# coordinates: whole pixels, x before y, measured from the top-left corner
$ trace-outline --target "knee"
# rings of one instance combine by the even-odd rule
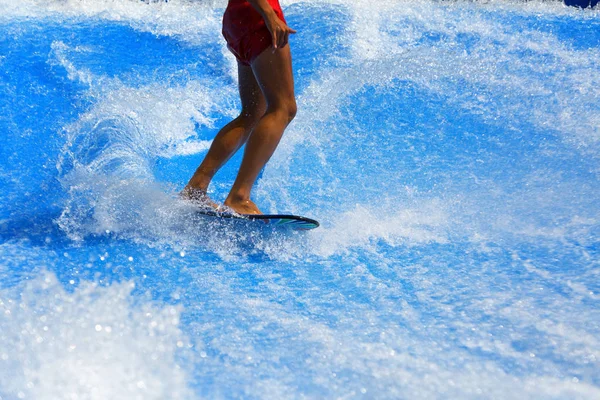
[[[288,124],[295,118],[297,111],[297,105],[294,99],[284,102],[279,103],[272,108],[273,112],[280,115],[281,117],[285,119]]]
[[[297,105],[295,101],[296,100],[292,100],[288,105],[287,109],[288,123],[292,121],[295,117],[297,113]]]

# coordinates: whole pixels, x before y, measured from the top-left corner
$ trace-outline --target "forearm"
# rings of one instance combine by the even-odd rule
[[[255,11],[259,12],[265,21],[271,20],[272,18],[276,16],[275,12],[272,7],[268,2],[267,0],[246,0],[257,10]]]

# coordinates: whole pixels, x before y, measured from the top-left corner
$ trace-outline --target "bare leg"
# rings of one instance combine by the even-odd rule
[[[252,129],[264,114],[266,109],[266,102],[254,75],[251,67],[238,63],[239,90],[242,107],[240,115],[221,129],[214,139],[208,152],[181,194],[185,198],[217,207],[206,195],[210,181],[216,173],[248,139]]]
[[[253,72],[266,100],[267,108],[266,112],[255,126],[247,142],[242,163],[236,179],[224,204],[243,214],[261,214],[260,210],[250,199],[251,190],[260,172],[272,155],[279,143],[285,129],[294,117],[296,113],[296,107],[290,47],[286,46],[275,51],[268,49],[258,56],[252,65]]]

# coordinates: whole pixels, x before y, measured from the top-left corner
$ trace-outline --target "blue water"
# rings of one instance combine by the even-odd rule
[[[177,195],[203,157],[216,131],[238,112],[235,63],[219,34],[223,2],[62,1],[0,0],[0,46],[0,399],[401,398],[599,399],[600,395],[600,20],[598,11],[567,8],[559,2],[452,2],[282,1],[289,24],[299,32],[291,39],[299,112],[255,187],[254,200],[266,212],[292,212],[318,219],[323,227],[306,233],[231,228],[227,223],[200,218]],[[224,200],[240,161],[239,154],[217,175],[209,191],[216,200]]]

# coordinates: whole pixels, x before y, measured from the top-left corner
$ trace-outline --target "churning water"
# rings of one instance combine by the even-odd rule
[[[238,110],[235,63],[219,34],[224,2],[93,0],[0,0],[0,320],[0,399],[396,398],[600,398],[600,13],[567,8],[557,2],[324,1],[282,2],[289,24],[299,32],[292,40],[299,113],[255,188],[254,200],[266,212],[291,212],[319,219],[323,227],[307,233],[233,230],[225,224],[200,218],[176,196],[197,166],[215,134]],[[213,198],[223,201],[240,161],[238,155],[219,173],[210,189]]]

